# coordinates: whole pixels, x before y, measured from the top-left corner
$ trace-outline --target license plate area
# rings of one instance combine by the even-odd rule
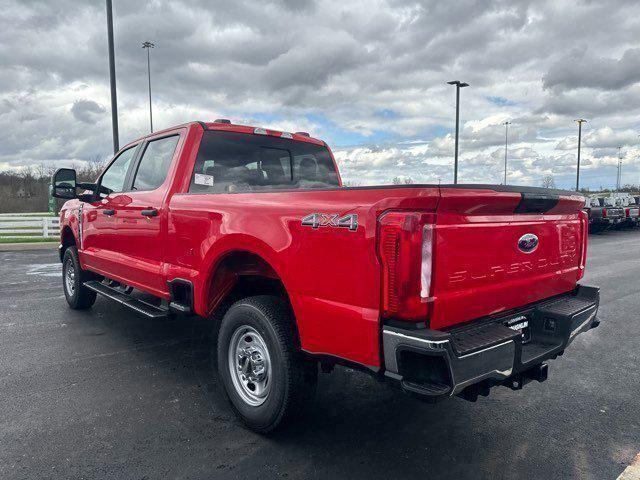
[[[504,322],[505,326],[515,331],[520,331],[522,344],[528,344],[531,340],[531,330],[529,318],[525,315],[518,315],[518,316],[511,318]]]

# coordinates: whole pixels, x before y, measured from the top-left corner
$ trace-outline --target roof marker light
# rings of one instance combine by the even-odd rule
[[[310,134],[308,132],[298,131],[300,132],[295,132],[297,136],[298,135],[306,137],[310,137]]]
[[[281,137],[282,138],[292,139],[293,137],[294,136],[290,133],[286,132],[282,132]]]
[[[228,119],[218,119],[214,120],[214,123],[231,124],[231,121]]]
[[[254,130],[254,134],[265,135],[267,135],[267,131],[263,128],[255,128]]]

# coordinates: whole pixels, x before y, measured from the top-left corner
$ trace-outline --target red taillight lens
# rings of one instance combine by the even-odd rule
[[[628,218],[630,217],[630,210],[628,207],[625,211],[627,219]]]
[[[586,264],[587,256],[588,234],[589,221],[588,218],[588,213],[584,211],[580,211],[580,215],[582,242],[580,261],[578,275],[578,280],[584,276]],[[604,217],[604,210],[603,215]]]
[[[384,316],[411,321],[427,321],[430,303],[433,257],[434,227],[434,216],[415,212],[388,212],[379,219],[378,244],[378,253],[382,266],[382,310]]]
[[[607,218],[607,210],[608,209],[604,208],[602,210],[602,216],[603,218]]]

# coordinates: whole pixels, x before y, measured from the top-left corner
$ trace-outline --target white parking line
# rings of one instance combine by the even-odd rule
[[[640,453],[639,453],[632,462],[622,473],[616,480],[640,480]]]

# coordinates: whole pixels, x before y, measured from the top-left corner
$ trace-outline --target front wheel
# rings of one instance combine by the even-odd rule
[[[226,393],[236,413],[245,424],[254,431],[265,433],[275,429],[285,418],[289,417],[313,396],[317,380],[317,364],[305,359],[296,351],[290,313],[286,303],[277,297],[267,296],[256,296],[241,300],[232,305],[223,318],[218,337],[217,354],[218,371]]]
[[[66,300],[71,308],[80,310],[90,308],[95,302],[97,293],[84,287],[84,282],[89,279],[90,274],[81,268],[76,247],[68,247],[65,252],[63,259],[63,272],[62,270],[64,292]]]

